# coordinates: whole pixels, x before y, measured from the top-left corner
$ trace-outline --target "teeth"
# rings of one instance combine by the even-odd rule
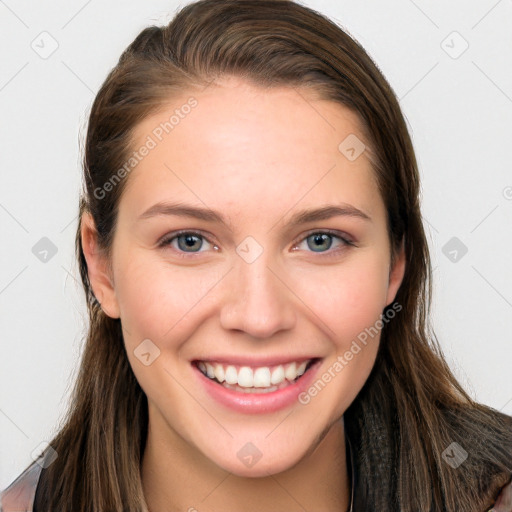
[[[223,366],[219,364],[216,364],[215,366],[214,373],[215,377],[220,383],[224,382],[225,378],[225,374]]]
[[[253,387],[270,387],[271,381],[271,375],[269,367],[261,367],[256,369],[254,373],[253,380]]]
[[[235,385],[233,384],[238,384],[238,377],[236,369],[234,366],[229,366],[226,368],[225,375],[225,380],[228,384]]]
[[[271,376],[271,384],[275,385],[279,384],[285,380],[285,374],[284,369],[282,365],[280,365],[274,369]]]
[[[311,361],[307,360],[300,363],[293,362],[286,365],[279,365],[275,367],[263,367],[253,368],[246,366],[239,367],[239,369],[233,365],[229,365],[225,366],[219,363],[199,362],[198,367],[202,373],[211,379],[215,379],[220,383],[224,383],[224,386],[233,389],[245,388],[249,392],[248,388],[265,388],[272,391],[286,381],[292,382],[304,374],[307,364]]]
[[[288,366],[285,371],[285,376],[287,380],[292,381],[297,377],[296,367],[296,363],[294,362],[289,365]]]
[[[214,373],[214,369],[212,365],[208,363],[206,363],[207,376],[211,378],[214,378],[215,374]]]
[[[253,371],[250,367],[245,366],[241,368],[240,369],[238,373],[238,384],[239,386],[248,388],[249,387],[253,387]]]
[[[304,374],[306,366],[307,366],[308,361],[306,361],[302,363],[297,367],[297,375],[299,376],[303,374]]]

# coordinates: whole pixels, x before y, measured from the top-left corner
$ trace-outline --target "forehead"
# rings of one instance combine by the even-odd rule
[[[302,207],[311,202],[353,201],[371,210],[378,193],[369,157],[369,150],[358,115],[339,103],[320,99],[309,91],[292,87],[264,89],[238,79],[231,79],[208,86],[203,92],[195,89],[175,97],[163,106],[158,113],[143,120],[134,130],[132,147],[135,152],[145,145],[151,147],[129,173],[126,191],[132,209],[142,209],[157,201],[187,197],[195,202],[199,200],[211,207],[232,205],[248,215],[262,216],[261,206],[271,203],[275,207],[280,205],[282,210],[300,201]],[[356,150],[356,159],[353,151],[348,153],[347,148]]]

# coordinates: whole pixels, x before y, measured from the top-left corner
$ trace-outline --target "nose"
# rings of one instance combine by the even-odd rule
[[[228,278],[224,284],[224,300],[222,304],[220,319],[221,324],[224,329],[242,331],[255,338],[268,338],[283,330],[293,329],[296,321],[296,312],[294,308],[295,295],[287,285],[284,274],[275,264],[271,268],[264,252],[253,263],[248,263],[241,258],[236,261],[234,269],[229,273]]]

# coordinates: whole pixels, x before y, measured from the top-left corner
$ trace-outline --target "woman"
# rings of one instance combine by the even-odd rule
[[[453,376],[429,327],[430,260],[419,208],[419,177],[411,140],[392,89],[364,50],[335,24],[311,9],[287,0],[204,0],[185,6],[167,26],[145,28],[125,51],[96,96],[90,116],[84,156],[84,189],[75,244],[90,317],[90,327],[68,419],[43,456],[3,493],[3,510],[116,511],[310,510],[321,511],[512,511],[512,418],[472,400]]]

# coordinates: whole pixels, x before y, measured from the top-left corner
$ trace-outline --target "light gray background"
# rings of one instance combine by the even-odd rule
[[[124,1],[74,0],[0,0],[0,145],[0,334],[2,353],[0,360],[0,488],[6,487],[31,460],[33,449],[53,436],[66,409],[70,386],[74,379],[86,324],[84,303],[73,254],[80,172],[79,136],[83,136],[88,112],[96,92],[122,51],[145,25],[166,23],[181,3],[171,0]],[[423,181],[423,209],[435,270],[433,323],[450,364],[470,394],[482,402],[512,415],[512,273],[511,269],[512,239],[512,0],[462,0],[447,2],[399,0],[310,0],[303,3],[333,18],[366,48],[396,91],[412,134]],[[44,264],[32,253],[32,247],[43,237],[48,237],[59,251]],[[469,249],[455,263],[451,246],[443,247],[455,236]],[[51,56],[46,55],[56,43],[58,47]]]

